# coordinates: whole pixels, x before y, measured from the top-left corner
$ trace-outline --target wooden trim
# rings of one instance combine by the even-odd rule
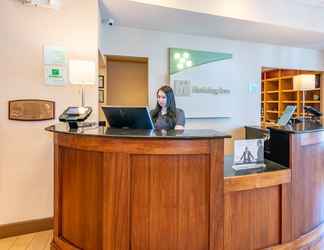
[[[209,142],[207,139],[187,140],[163,140],[159,139],[155,140],[150,139],[108,138],[67,134],[55,133],[54,139],[54,143],[60,146],[83,150],[105,152],[123,153],[132,154],[143,154],[144,151],[146,155],[164,154],[173,155],[186,154],[209,154]]]
[[[289,183],[291,182],[291,172],[290,168],[285,170],[281,170],[270,172],[253,174],[245,176],[241,176],[225,177],[224,180],[224,193],[234,192],[262,188],[273,186]]]
[[[305,247],[310,246],[315,243],[319,241],[324,235],[324,223],[322,223],[316,228],[312,231],[304,235],[293,241],[286,244],[283,244],[275,246],[268,248],[263,249],[265,250],[283,250],[300,249]]]
[[[300,135],[300,138],[301,146],[305,146],[310,145],[322,143],[324,142],[324,131],[320,131],[320,132],[305,133]]]
[[[209,200],[210,198],[210,222],[209,237],[210,241],[209,246],[209,250],[224,250],[224,197],[223,193],[224,187],[223,179],[224,173],[224,139],[220,139],[218,140],[210,140],[210,178],[209,182],[210,194]]]
[[[33,121],[44,121],[51,120],[55,119],[55,102],[50,100],[38,99],[18,99],[16,100],[9,100],[8,103],[8,118],[9,120],[22,121],[28,121],[26,122]],[[37,118],[33,119],[23,119],[15,118],[11,116],[11,106],[13,103],[17,103],[20,102],[36,102],[40,103],[43,102],[51,104],[53,108],[52,111],[52,116],[46,118],[42,118],[38,119]]]
[[[148,63],[148,58],[144,57],[135,57],[127,56],[111,55],[107,55],[106,57],[108,62],[111,61],[116,61],[127,62],[144,63]]]
[[[46,230],[53,229],[53,219],[54,218],[51,217],[47,218],[32,220],[20,222],[9,224],[4,225],[0,225],[0,239],[24,234],[37,232]]]

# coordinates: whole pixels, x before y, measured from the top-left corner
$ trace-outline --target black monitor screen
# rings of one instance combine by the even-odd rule
[[[154,126],[147,107],[127,107],[107,106],[103,106],[102,108],[108,122],[111,128],[120,128],[141,129],[153,129]]]

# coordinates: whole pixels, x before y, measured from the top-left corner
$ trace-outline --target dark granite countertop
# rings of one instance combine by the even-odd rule
[[[324,123],[322,122],[309,121],[305,121],[305,123],[298,123],[291,125],[274,127],[269,127],[270,130],[274,130],[283,132],[292,133],[308,133],[313,132],[324,131]]]
[[[107,137],[122,138],[135,138],[168,139],[201,139],[224,138],[231,138],[231,136],[225,133],[214,131],[216,130],[196,129],[174,130],[153,130],[131,129],[113,129],[104,127],[100,127],[94,124],[90,127],[83,127],[76,129],[70,129],[68,125],[64,123],[60,123],[47,127],[46,130],[51,132],[58,133],[73,134],[82,135]]]
[[[236,171],[232,168],[233,164],[233,156],[225,156],[224,161],[224,177],[242,176],[252,174],[258,173],[262,173],[276,171],[282,170],[289,169],[289,168],[269,160],[265,159],[265,163],[266,167],[265,168],[261,168],[244,170]]]

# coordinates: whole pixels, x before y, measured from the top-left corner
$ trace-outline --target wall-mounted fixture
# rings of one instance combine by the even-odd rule
[[[61,5],[61,0],[22,0],[22,2],[24,5],[36,7],[42,7],[55,9],[59,9]]]
[[[84,89],[84,85],[92,85],[96,83],[96,73],[95,64],[93,61],[79,60],[70,60],[69,63],[69,76],[70,82],[71,84],[80,85],[82,94],[81,92],[82,99],[81,104],[83,108],[85,105]]]

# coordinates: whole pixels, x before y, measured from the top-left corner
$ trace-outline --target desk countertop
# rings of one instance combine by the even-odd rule
[[[266,167],[265,168],[261,168],[244,170],[236,171],[232,168],[233,164],[233,156],[225,156],[224,161],[224,177],[243,176],[253,174],[264,173],[288,169],[288,168],[284,166],[269,160],[265,159],[265,163]]]
[[[70,129],[68,125],[64,123],[60,123],[47,127],[46,130],[52,132],[56,133],[73,134],[78,135],[97,136],[115,138],[133,138],[156,139],[209,139],[226,138],[230,138],[231,136],[225,133],[220,132],[213,130],[200,129],[170,130],[153,130],[131,129],[114,129],[102,127],[99,127],[95,125],[90,127],[83,127],[76,129]]]

